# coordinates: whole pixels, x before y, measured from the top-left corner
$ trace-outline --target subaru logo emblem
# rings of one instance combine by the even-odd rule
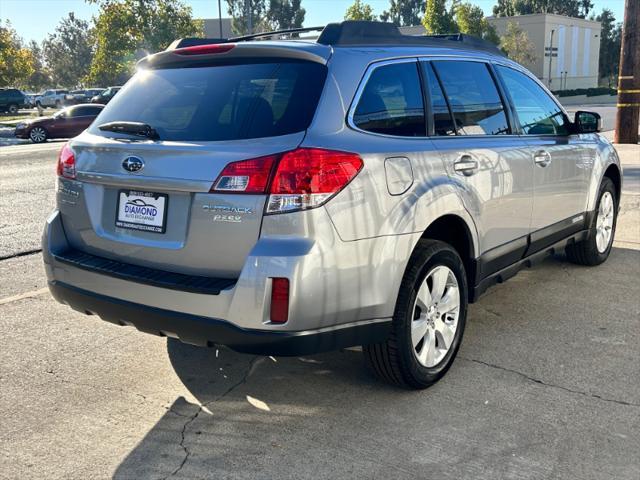
[[[140,171],[144,166],[144,161],[138,157],[132,156],[128,156],[130,157],[126,157],[122,163],[122,167],[127,171],[133,173]]]

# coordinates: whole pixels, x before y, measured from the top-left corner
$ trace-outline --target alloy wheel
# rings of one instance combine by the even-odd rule
[[[445,266],[439,265],[431,270],[419,286],[414,307],[414,313],[411,328],[411,335],[414,352],[419,363],[430,368],[439,364],[444,358],[450,349],[456,334],[460,309],[460,292],[458,282],[452,270]]]
[[[46,139],[46,132],[43,128],[39,127],[35,127],[31,130],[30,134],[30,138],[33,142],[38,143],[44,142]]]
[[[596,223],[596,246],[599,253],[604,253],[607,249],[612,239],[614,217],[615,211],[613,198],[610,192],[605,191],[601,198],[598,211]]]

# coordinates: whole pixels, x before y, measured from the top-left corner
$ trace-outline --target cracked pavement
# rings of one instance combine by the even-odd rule
[[[254,357],[220,349],[197,348],[110,324],[80,314],[54,302],[45,291],[39,246],[40,228],[51,207],[56,146],[48,149],[16,148],[10,156],[0,152],[0,258],[0,286],[0,479],[44,478],[53,479],[331,478],[556,479],[640,479],[640,147],[620,147],[625,163],[625,190],[614,250],[607,264],[594,268],[577,267],[556,256],[494,288],[470,308],[467,328],[459,356],[444,380],[424,392],[401,391],[378,382],[366,370],[359,351],[353,349],[300,358]],[[29,166],[29,176],[19,175],[21,161]],[[22,215],[15,215],[13,206],[25,207]]]

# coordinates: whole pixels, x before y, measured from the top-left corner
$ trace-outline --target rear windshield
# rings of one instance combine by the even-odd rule
[[[279,62],[183,68],[148,70],[138,72],[104,109],[91,128],[92,133],[109,135],[96,127],[102,124],[117,121],[145,122],[157,131],[161,140],[184,141],[219,141],[258,138],[285,135],[305,130],[311,122],[326,76],[326,66],[310,62]]]

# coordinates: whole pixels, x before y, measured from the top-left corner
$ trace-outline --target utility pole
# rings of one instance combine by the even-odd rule
[[[247,25],[247,34],[251,35],[253,33],[252,18],[252,1],[250,0],[245,0],[246,17]]]
[[[640,0],[626,0],[622,38],[618,88],[618,106],[615,126],[614,143],[627,143],[634,144],[638,143],[638,133],[640,118],[640,35],[638,31],[640,24]]]
[[[221,6],[221,0],[218,0],[219,18],[219,38],[224,38],[223,35],[222,19]]]

